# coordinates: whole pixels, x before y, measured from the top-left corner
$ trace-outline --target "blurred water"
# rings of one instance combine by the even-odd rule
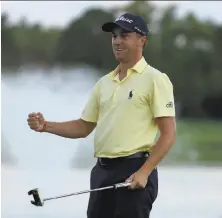
[[[37,133],[30,130],[27,125],[27,117],[30,112],[42,112],[47,120],[60,121],[75,119],[79,118],[91,88],[96,81],[95,76],[89,72],[85,72],[81,69],[66,72],[47,72],[46,76],[43,72],[39,71],[33,72],[23,72],[17,76],[13,77],[2,75],[2,131],[10,146],[12,151],[18,159],[18,166],[20,169],[35,168],[53,168],[55,169],[69,166],[71,158],[74,156],[77,146],[82,140],[75,140],[67,139],[53,135]]]
[[[70,164],[71,160],[79,155],[76,148],[83,143],[87,143],[89,150],[92,150],[92,136],[87,139],[75,140],[68,139],[48,134],[43,134],[34,132],[29,129],[26,121],[28,113],[35,111],[39,111],[43,113],[48,120],[61,121],[79,118],[91,88],[97,79],[90,71],[85,71],[81,69],[63,71],[54,69],[52,72],[48,72],[47,77],[41,70],[31,71],[23,71],[15,77],[12,77],[2,74],[2,133],[6,139],[10,147],[10,152],[16,156],[16,166],[2,165],[2,218],[69,218],[73,217],[80,218],[86,218],[86,209],[88,201],[88,194],[46,202],[44,208],[37,208],[29,203],[30,197],[27,195],[28,189],[39,187],[44,197],[52,196],[87,189],[89,188],[89,170],[84,170],[75,168],[70,170]],[[153,209],[152,218],[157,218],[161,217],[170,218],[222,218],[222,169],[214,167],[208,168],[199,167],[187,168],[172,168],[162,167],[159,172],[160,182],[160,189],[159,196]]]

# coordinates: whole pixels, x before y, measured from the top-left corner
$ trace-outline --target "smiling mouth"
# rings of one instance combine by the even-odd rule
[[[123,49],[114,49],[117,51],[123,51]]]

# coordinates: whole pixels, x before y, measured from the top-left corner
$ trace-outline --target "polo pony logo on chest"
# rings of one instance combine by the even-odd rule
[[[132,89],[129,93],[128,99],[132,99],[133,95],[133,91]]]

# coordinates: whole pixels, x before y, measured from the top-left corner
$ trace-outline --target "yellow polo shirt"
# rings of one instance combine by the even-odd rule
[[[118,73],[119,65],[115,70],[104,76],[96,83],[94,87],[87,103],[82,113],[81,119],[91,122],[97,123],[94,141],[94,156],[97,157],[111,157],[110,158],[129,155],[139,151],[150,151],[155,142],[158,131],[158,127],[154,120],[155,117],[170,116],[175,116],[173,86],[170,80],[166,74],[162,73],[148,64],[143,57],[138,61],[136,65],[127,71],[127,75],[121,82],[119,79]]]

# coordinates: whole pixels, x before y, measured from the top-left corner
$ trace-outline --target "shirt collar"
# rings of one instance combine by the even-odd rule
[[[143,73],[144,70],[147,65],[147,63],[144,57],[142,57],[133,67],[128,70],[132,70],[138,73]],[[119,71],[119,66],[120,68],[119,64],[113,71],[109,73],[112,80],[115,80],[118,73]]]
[[[147,63],[144,57],[143,57],[130,69],[132,69],[139,73],[143,73],[144,70],[147,65]]]

